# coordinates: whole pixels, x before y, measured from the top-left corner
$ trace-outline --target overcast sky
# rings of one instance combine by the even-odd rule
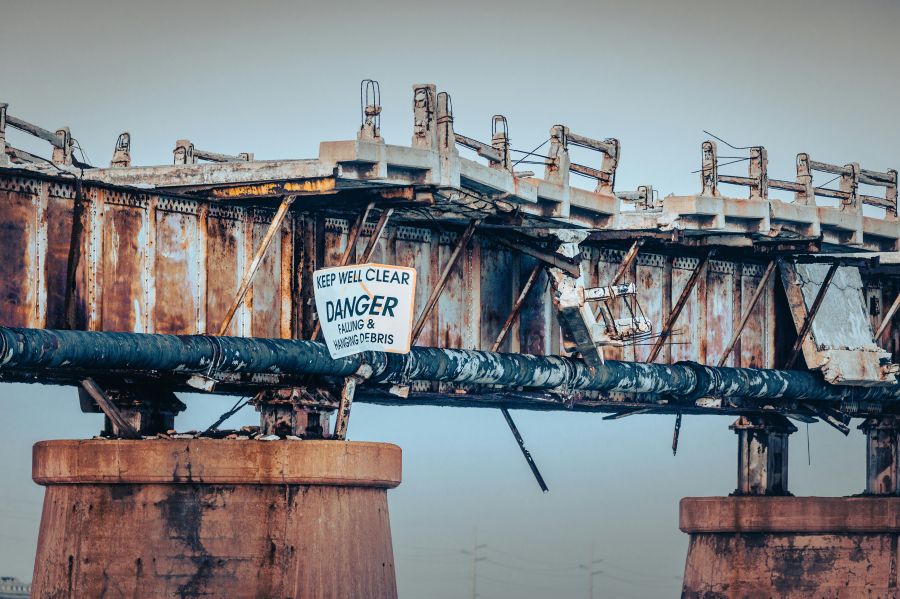
[[[0,0],[0,101],[10,102],[10,113],[51,129],[68,124],[94,164],[108,162],[118,132],[131,131],[135,164],[169,164],[175,139],[188,138],[203,148],[230,153],[251,151],[259,158],[315,157],[319,141],[352,138],[358,126],[358,84],[365,77],[382,82],[383,133],[388,143],[407,144],[411,134],[411,85],[430,81],[452,94],[457,132],[487,140],[492,114],[507,115],[513,147],[529,149],[545,139],[550,126],[560,122],[587,136],[620,138],[623,148],[616,186],[623,190],[650,183],[663,194],[696,192],[703,128],[739,146],[766,145],[771,177],[793,179],[796,152],[808,152],[817,160],[883,170],[900,166],[898,103],[900,92],[900,4],[896,0],[759,2],[685,0],[681,2],[427,2],[128,2]],[[652,598],[677,595],[688,538],[677,530],[677,502],[682,496],[728,494],[735,485],[736,442],[725,417],[685,418],[678,456],[671,455],[672,417],[639,416],[611,422],[585,414],[515,414],[523,434],[552,491],[540,494],[499,413],[484,410],[358,407],[353,408],[352,439],[393,441],[404,448],[404,483],[389,495],[400,593],[402,599],[471,597],[471,564],[461,550],[471,545],[475,527],[489,559],[479,563],[478,592],[485,599],[587,596],[586,562],[592,545],[602,573],[596,577],[596,597]],[[0,405],[0,573],[30,579],[42,490],[30,481],[30,445],[37,439],[92,436],[101,426],[100,417],[80,414],[74,390],[7,385]],[[849,494],[864,488],[863,437],[856,429],[848,439],[819,423],[810,427],[809,462],[805,426],[793,437],[790,480],[795,494]],[[177,427],[199,429],[227,408],[226,400],[193,396]],[[256,421],[249,409],[234,419],[239,425]],[[28,145],[13,131],[9,141]]]

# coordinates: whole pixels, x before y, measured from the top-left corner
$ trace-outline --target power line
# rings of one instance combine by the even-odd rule
[[[487,545],[478,543],[477,532],[477,527],[476,527],[473,534],[473,540],[472,551],[462,550],[461,553],[472,556],[471,581],[471,595],[472,599],[477,599],[478,595],[477,589],[478,571],[478,563],[487,560],[487,558],[483,556],[479,556],[479,550],[486,549]]]

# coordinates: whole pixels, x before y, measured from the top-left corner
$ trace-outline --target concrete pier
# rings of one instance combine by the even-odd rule
[[[682,595],[683,599],[723,599],[735,597],[754,599],[787,598],[845,599],[888,599],[900,596],[898,585],[898,538],[900,534],[900,497],[853,497],[849,498],[748,496],[685,498],[680,503],[680,529],[690,535]]]
[[[397,596],[386,492],[400,483],[401,449],[390,444],[330,441],[162,439],[133,441],[107,440],[40,442],[33,447],[33,479],[46,488],[33,581],[33,597],[180,598],[207,597],[254,598],[259,597],[341,599],[355,597],[393,599]]]

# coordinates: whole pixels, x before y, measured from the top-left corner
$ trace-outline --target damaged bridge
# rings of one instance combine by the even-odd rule
[[[511,409],[605,412],[611,419],[656,412],[675,415],[674,452],[682,414],[732,414],[739,447],[737,496],[787,496],[787,449],[793,421],[825,423],[848,435],[852,418],[864,418],[868,496],[900,495],[900,385],[900,327],[894,318],[900,304],[900,222],[897,211],[897,172],[824,162],[799,152],[794,181],[769,178],[766,148],[753,146],[741,160],[747,174],[727,174],[713,137],[699,147],[697,194],[661,196],[649,180],[635,191],[616,188],[616,167],[627,155],[619,141],[554,123],[545,142],[532,150],[513,149],[505,116],[487,118],[484,133],[455,131],[451,96],[428,83],[412,86],[411,142],[393,146],[380,136],[380,86],[368,80],[361,85],[360,123],[351,140],[321,142],[316,158],[258,161],[252,152],[229,155],[177,139],[169,166],[133,165],[129,132],[117,137],[109,166],[87,165],[69,128],[46,129],[26,120],[27,108],[0,104],[0,229],[5,258],[0,264],[0,380],[77,386],[83,410],[105,413],[105,436],[119,440],[166,436],[183,405],[173,393],[183,391],[250,396],[261,415],[260,436],[345,440],[352,402],[501,408],[542,488],[547,489],[510,416]],[[323,342],[313,296],[313,273],[322,268],[368,263],[415,268],[417,280],[411,351],[407,354],[368,353],[332,360]],[[739,532],[721,524],[732,503],[705,512],[693,504],[683,507],[683,527],[692,535],[692,551],[710,561],[707,533]],[[689,560],[684,596],[721,590],[724,583]],[[14,140],[27,134],[49,143],[49,159],[17,148]],[[571,149],[594,156],[588,165],[573,162]],[[841,532],[813,526],[803,533],[814,536]],[[785,532],[756,522],[759,534]],[[864,584],[881,589],[874,573]]]

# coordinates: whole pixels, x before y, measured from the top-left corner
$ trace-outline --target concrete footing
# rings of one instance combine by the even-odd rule
[[[400,483],[401,450],[389,444],[328,441],[177,440],[137,440],[45,441],[34,446],[33,478],[46,489],[33,581],[33,597],[171,598],[216,597],[342,598],[358,597],[395,599],[397,594],[385,490]]]
[[[846,599],[856,598],[883,599],[900,597],[898,585],[898,538],[900,534],[900,497],[864,497],[842,498],[752,496],[735,497],[684,498],[680,506],[680,529],[690,535],[682,595],[683,599],[722,599],[736,597],[752,599],[787,598]]]

